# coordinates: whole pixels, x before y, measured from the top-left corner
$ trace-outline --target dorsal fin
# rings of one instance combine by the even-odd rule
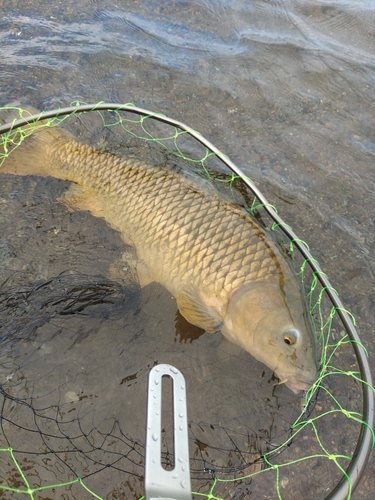
[[[179,291],[177,295],[177,304],[181,314],[185,317],[185,319],[191,323],[204,329],[208,332],[213,333],[221,329],[223,319],[216,308],[206,305],[198,291],[193,285],[184,285]]]

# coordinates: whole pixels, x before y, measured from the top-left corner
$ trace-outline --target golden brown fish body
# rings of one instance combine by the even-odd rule
[[[57,128],[47,128],[36,131],[8,156],[2,168],[4,172],[22,175],[48,175],[76,183],[83,191],[74,201],[77,207],[89,208],[95,215],[103,216],[111,226],[120,231],[125,242],[136,246],[142,282],[157,281],[167,288],[176,298],[180,312],[188,321],[211,332],[221,330],[226,337],[269,366],[294,392],[309,388],[317,377],[316,342],[299,285],[287,261],[271,238],[238,206],[223,199],[212,187],[207,188],[203,179],[183,173],[181,169],[157,167],[136,159],[116,156],[77,142],[70,134]]]

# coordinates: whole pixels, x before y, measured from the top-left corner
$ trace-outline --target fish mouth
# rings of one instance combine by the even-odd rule
[[[298,379],[294,377],[280,377],[280,382],[274,385],[278,385],[285,384],[294,394],[298,394],[301,391],[307,391],[313,385],[317,378],[316,374],[314,377],[307,381],[305,380]]]

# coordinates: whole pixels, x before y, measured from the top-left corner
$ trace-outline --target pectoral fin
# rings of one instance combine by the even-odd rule
[[[180,289],[177,295],[177,304],[180,312],[185,318],[189,322],[212,333],[221,329],[223,319],[217,309],[209,306],[205,304],[198,290],[193,285],[187,285]]]

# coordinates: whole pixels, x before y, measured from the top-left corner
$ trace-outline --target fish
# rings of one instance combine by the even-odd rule
[[[94,216],[104,217],[108,224],[120,232],[125,243],[135,247],[137,256],[137,270],[141,287],[153,281],[160,283],[176,298],[178,309],[188,322],[212,333],[221,331],[225,338],[242,348],[255,358],[269,367],[294,394],[310,389],[318,377],[317,341],[303,292],[287,257],[269,234],[243,207],[222,195],[211,182],[178,166],[155,165],[150,161],[131,156],[113,154],[80,142],[68,131],[56,126],[41,127],[41,121],[27,126],[29,131],[35,129],[14,151],[4,150],[6,157],[0,172],[17,175],[51,176],[71,182],[73,187],[68,203],[76,209],[90,210]]]

